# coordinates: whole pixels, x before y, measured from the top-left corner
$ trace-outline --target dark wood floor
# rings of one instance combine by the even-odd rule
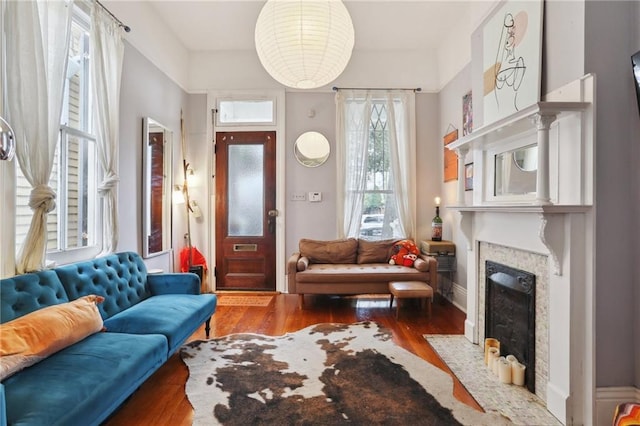
[[[278,294],[268,307],[253,307],[219,306],[211,322],[211,337],[223,336],[232,333],[249,332],[270,335],[279,335],[301,329],[310,325],[327,322],[348,323],[363,321],[375,321],[393,331],[394,342],[447,372],[451,372],[422,336],[426,334],[463,334],[465,314],[447,301],[438,298],[433,305],[430,319],[417,303],[401,307],[399,319],[395,319],[395,309],[390,311],[388,297],[377,296],[365,297],[338,297],[307,296],[304,310],[299,309],[297,295]],[[190,425],[192,421],[192,408],[185,395],[185,385],[189,372],[177,353],[161,368],[143,384],[140,388],[105,424],[110,426],[121,425]],[[454,395],[460,400],[476,408],[481,409],[454,376]],[[205,338],[204,326],[191,336],[192,340]]]

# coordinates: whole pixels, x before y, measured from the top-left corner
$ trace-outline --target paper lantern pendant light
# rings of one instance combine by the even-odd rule
[[[310,89],[323,86],[335,80],[344,70],[350,59],[354,44],[354,30],[350,15],[341,0],[268,0],[261,10],[255,29],[255,41],[257,53],[264,68],[277,81],[289,87],[300,89]]]

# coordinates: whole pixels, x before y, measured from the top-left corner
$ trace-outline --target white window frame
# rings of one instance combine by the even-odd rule
[[[67,160],[64,154],[67,150],[68,136],[75,137],[97,144],[96,135],[67,125],[69,123],[61,123],[60,128],[57,151],[59,157],[58,170],[60,184],[55,188],[57,200],[56,204],[58,219],[56,233],[57,245],[55,249],[46,251],[46,266],[71,263],[96,257],[102,251],[103,239],[103,233],[101,226],[103,219],[103,201],[97,193],[97,189],[103,174],[98,164],[97,155],[93,164],[93,171],[88,176],[95,181],[93,185],[96,189],[95,215],[92,221],[95,229],[89,231],[95,235],[92,244],[84,247],[65,248],[67,244],[67,202],[62,198],[66,196],[67,179],[61,179],[67,174],[66,166]],[[81,90],[81,95],[85,99],[80,103],[83,110],[80,115],[88,121],[88,128],[92,128],[90,80],[88,63],[85,63],[84,71],[87,79]],[[90,18],[80,4],[75,4],[72,20],[88,31],[91,25]],[[13,238],[11,250],[14,251],[14,263],[19,247],[15,232],[17,207],[14,202],[12,213],[13,219]],[[15,200],[15,187],[17,183],[17,169],[13,179],[13,189],[12,193]],[[19,167],[16,161],[15,168]]]

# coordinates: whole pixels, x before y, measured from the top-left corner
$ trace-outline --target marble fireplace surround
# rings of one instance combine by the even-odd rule
[[[472,202],[465,194],[462,179],[458,183],[458,205],[447,207],[459,212],[459,228],[467,244],[467,317],[465,323],[465,337],[472,342],[479,344],[484,340],[484,296],[485,286],[484,263],[487,259],[536,274],[536,395],[542,399],[551,413],[564,424],[594,424],[595,385],[594,338],[595,321],[594,296],[595,212],[593,207],[594,187],[594,130],[593,119],[595,76],[588,75],[546,96],[544,101],[503,120],[478,129],[446,147],[456,150],[463,168],[471,153],[474,167]],[[536,193],[520,198],[495,200],[491,193],[494,181],[492,165],[495,153],[530,144],[532,140],[539,148]]]
[[[549,326],[548,319],[548,281],[549,271],[547,257],[543,255],[481,241],[479,242],[478,281],[478,323],[479,341],[484,342],[486,306],[486,274],[485,269],[486,261],[491,261],[525,271],[535,275],[535,310],[536,314],[535,327],[535,384],[536,394],[541,400],[546,401],[546,384],[548,380],[548,330]]]
[[[484,338],[484,297],[485,285],[484,260],[491,260],[536,274],[536,393],[546,404],[547,409],[564,424],[582,424],[592,416],[592,404],[595,392],[594,355],[593,279],[594,273],[592,263],[593,249],[592,232],[586,231],[593,223],[591,210],[583,210],[558,213],[543,213],[543,207],[531,207],[525,211],[503,211],[474,209],[461,212],[463,228],[471,229],[467,271],[467,317],[465,323],[465,336],[473,343],[482,343]],[[555,250],[563,255],[555,260],[539,232],[540,228],[555,228]]]

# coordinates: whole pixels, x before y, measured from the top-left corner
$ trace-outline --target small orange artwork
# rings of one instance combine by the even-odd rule
[[[443,137],[445,149],[444,147],[444,182],[446,182],[458,179],[458,160],[457,156],[455,152],[446,148],[446,145],[458,139],[458,130],[456,129],[447,134]]]

